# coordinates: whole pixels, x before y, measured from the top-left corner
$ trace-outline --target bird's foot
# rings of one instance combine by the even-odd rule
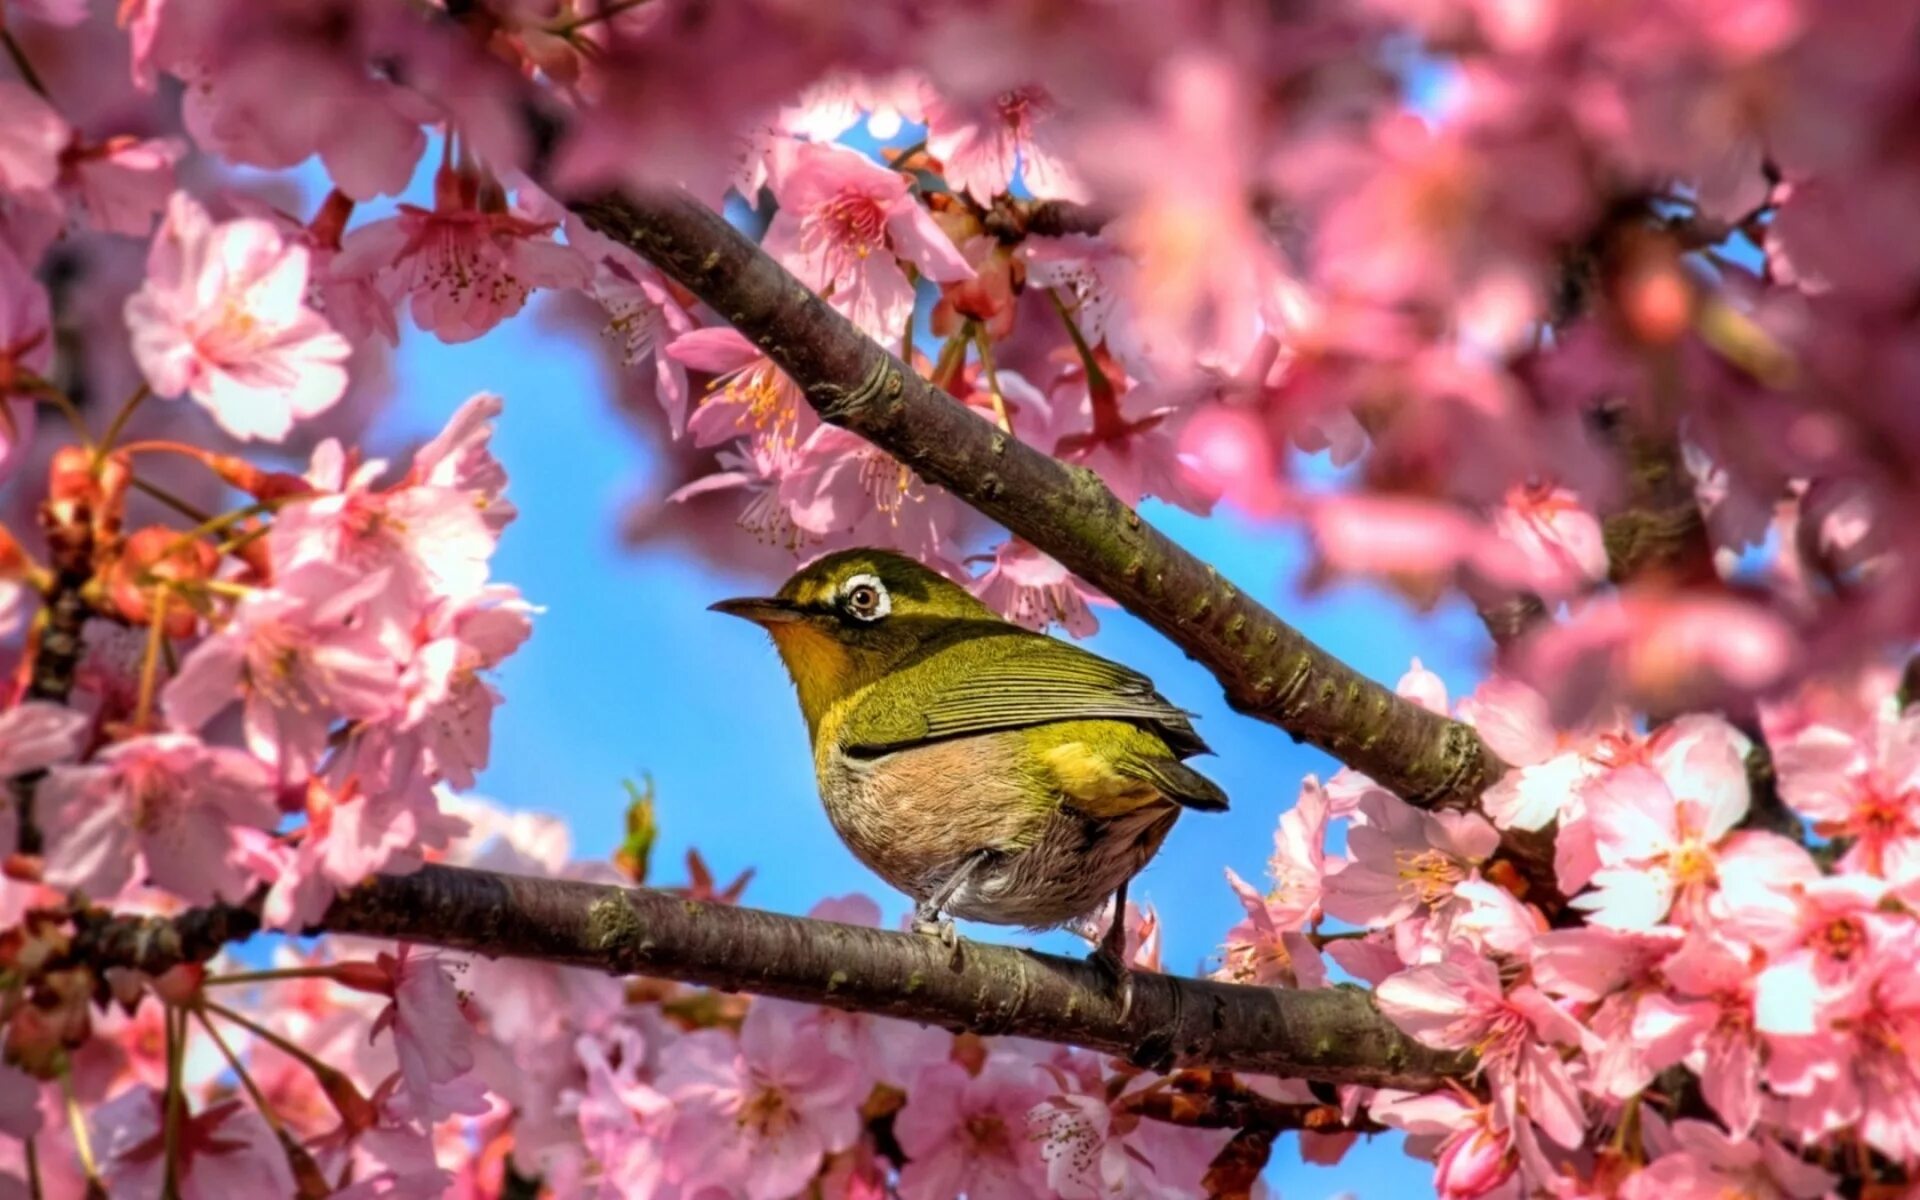
[[[1088,960],[1105,978],[1109,993],[1119,1001],[1121,1008],[1121,1020],[1125,1020],[1130,1014],[1133,997],[1133,974],[1123,956],[1109,944],[1103,943],[1093,950]]]
[[[941,912],[923,905],[916,908],[911,926],[915,933],[936,938],[948,953],[950,964],[956,968],[960,965],[962,955],[961,940],[953,919]]]

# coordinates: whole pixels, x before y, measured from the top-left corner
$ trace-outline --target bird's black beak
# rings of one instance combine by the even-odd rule
[[[760,598],[747,597],[722,600],[709,606],[710,610],[738,617],[764,626],[801,620],[804,614],[792,601],[776,598]]]

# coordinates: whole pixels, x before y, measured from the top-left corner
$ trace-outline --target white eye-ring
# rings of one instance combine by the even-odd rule
[[[857,619],[868,622],[877,621],[888,615],[891,609],[891,598],[885,586],[877,576],[869,573],[861,573],[849,577],[843,585],[841,591],[844,607],[848,613]]]

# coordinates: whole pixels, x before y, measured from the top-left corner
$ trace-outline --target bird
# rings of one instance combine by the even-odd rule
[[[959,940],[952,918],[1044,930],[1091,918],[1112,898],[1113,916],[1092,957],[1116,977],[1124,976],[1126,891],[1129,881],[1154,857],[1182,811],[1223,812],[1229,803],[1222,789],[1183,761],[1212,751],[1193,729],[1191,714],[1165,700],[1146,676],[1064,641],[1007,621],[964,588],[910,558],[884,549],[860,548],[825,555],[794,573],[774,596],[724,599],[710,608],[758,624],[768,632],[791,679],[810,736],[820,799],[837,834],[864,865],[915,902],[913,929],[937,936],[958,958]]]

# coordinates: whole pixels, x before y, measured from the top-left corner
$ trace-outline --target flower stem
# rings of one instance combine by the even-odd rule
[[[118,440],[132,416],[151,393],[148,385],[142,382],[120,407],[95,450],[94,465],[97,470]]]
[[[341,1077],[341,1072],[316,1058],[312,1054],[278,1033],[223,1005],[203,999],[201,1003],[204,1010],[238,1025],[294,1059],[320,1079]]]
[[[130,480],[134,487],[189,519],[199,522],[211,519],[211,514],[174,495],[165,489],[135,477]]]
[[[1073,317],[1071,311],[1055,289],[1048,288],[1047,293],[1062,321],[1077,351],[1088,376],[1089,391],[1097,387],[1111,392],[1112,388],[1111,382],[1098,362],[1094,353]]]
[[[165,616],[171,593],[167,584],[163,582],[155,585],[149,632],[142,660],[139,687],[133,722],[134,730],[145,730],[151,715],[153,698],[157,681],[161,645],[165,640]]]
[[[18,390],[51,404],[62,412],[82,446],[92,447],[93,440],[84,420],[73,401],[64,391],[49,381],[38,377],[26,379]]]
[[[210,1037],[251,1098],[263,1118],[277,1133],[283,1130],[281,1121],[224,1037],[203,1009],[197,1008],[192,1013]]]
[[[968,344],[967,332],[964,328],[962,333],[949,338],[943,347],[934,368],[931,381],[934,385],[943,389],[947,388],[964,358],[965,349]]]
[[[927,139],[923,138],[888,158],[887,166],[891,169],[898,170],[915,155],[926,149],[928,145]]]
[[[582,15],[547,27],[547,33],[557,37],[570,40],[572,34],[591,25],[609,20],[623,12],[648,2],[648,0],[612,0],[597,12]]]
[[[100,1177],[85,1119],[73,1089],[70,1068],[63,1068],[60,1077],[65,1109],[76,1152],[89,1185],[101,1195],[105,1195],[106,1191]]]
[[[1010,417],[998,379],[991,346],[991,338],[984,325],[974,324],[974,339],[980,358],[997,421],[1003,431],[1009,434],[1013,432]]]
[[[294,979],[331,978],[330,969],[323,967],[287,967],[238,972],[208,976],[202,982],[205,987],[225,985],[278,981]]]
[[[169,1005],[165,1011],[167,1068],[163,1120],[164,1167],[162,1200],[178,1200],[179,1164],[178,1157],[181,1117],[185,1102],[182,1080],[185,1034],[184,1012]]]

